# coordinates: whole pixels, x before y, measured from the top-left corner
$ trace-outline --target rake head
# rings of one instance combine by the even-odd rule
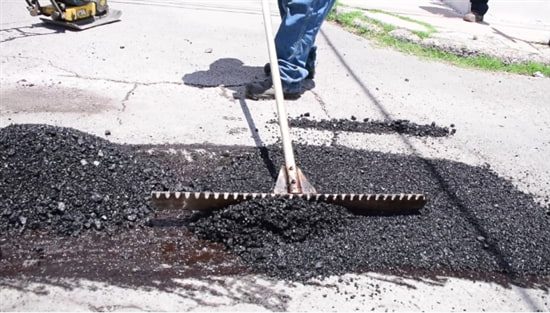
[[[152,197],[153,204],[160,208],[191,210],[202,211],[209,211],[218,209],[241,202],[255,199],[276,198],[284,198],[288,199],[299,198],[308,201],[321,201],[342,206],[357,214],[374,215],[412,214],[417,213],[426,204],[426,199],[424,195],[420,194],[309,194],[288,194],[266,193],[235,193],[203,192],[153,192]]]

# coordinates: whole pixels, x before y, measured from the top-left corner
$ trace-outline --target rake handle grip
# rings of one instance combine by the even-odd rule
[[[279,69],[278,61],[272,27],[271,18],[268,0],[262,0],[262,9],[270,62],[272,79],[275,91],[275,98],[280,129],[285,162],[285,167],[288,180],[288,193],[300,193],[302,192],[300,184],[290,135],[286,110],[284,104],[284,99],[282,86]]]

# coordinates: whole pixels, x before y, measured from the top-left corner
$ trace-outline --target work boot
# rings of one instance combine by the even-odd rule
[[[469,22],[477,22],[475,23],[483,22],[483,15],[481,15],[475,12],[471,12],[465,15],[464,14],[463,20]]]
[[[264,72],[267,76],[271,76],[271,70],[270,63],[266,63],[264,66]],[[315,68],[310,68],[312,69],[308,69],[308,76],[305,78],[308,79],[313,80],[315,75]]]
[[[275,90],[272,83],[272,79],[267,79],[260,82],[254,82],[250,83],[245,86],[245,92],[246,98],[253,100],[271,100],[275,99]],[[297,99],[301,96],[301,92],[292,93],[288,93],[283,90],[284,99],[293,100]]]

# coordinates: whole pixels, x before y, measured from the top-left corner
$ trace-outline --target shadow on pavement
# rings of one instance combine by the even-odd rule
[[[433,14],[451,18],[460,18],[463,16],[451,9],[445,7],[439,6],[420,6],[420,8],[428,12]]]
[[[260,80],[267,78],[263,71],[263,67],[257,66],[246,66],[241,60],[234,58],[223,58],[218,60],[217,60],[210,65],[208,70],[194,72],[187,74],[182,77],[184,84],[201,88],[205,88],[222,86],[234,90],[238,87],[241,87],[250,82]]]

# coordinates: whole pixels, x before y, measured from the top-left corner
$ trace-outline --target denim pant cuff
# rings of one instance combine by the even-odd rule
[[[283,81],[282,83],[283,85],[283,89],[284,93],[301,93],[302,89],[302,85],[301,82],[289,83],[287,83]]]

